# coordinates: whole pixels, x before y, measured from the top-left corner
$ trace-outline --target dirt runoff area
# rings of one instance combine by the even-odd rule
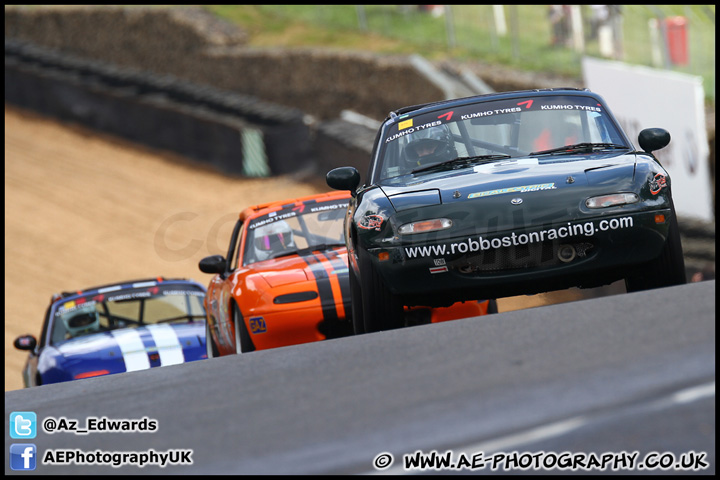
[[[228,177],[201,167],[181,157],[152,150],[73,125],[65,124],[5,105],[5,391],[23,388],[21,372],[28,354],[13,347],[14,338],[23,334],[40,335],[43,317],[52,294],[103,284],[161,276],[191,278],[206,285],[210,277],[198,270],[198,261],[207,255],[224,254],[239,210],[254,204],[321,192],[320,182],[304,183],[289,177],[253,179]],[[504,311],[578,299],[580,294],[571,290],[554,294],[500,299],[499,310]]]

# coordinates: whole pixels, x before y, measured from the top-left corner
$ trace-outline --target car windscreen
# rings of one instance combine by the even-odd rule
[[[203,304],[205,291],[190,285],[168,285],[156,284],[146,287],[121,289],[72,298],[60,303],[53,312],[51,337],[50,342],[54,344],[76,337],[123,328],[136,328],[151,324],[204,321],[205,311]]]
[[[344,236],[343,223],[349,200],[342,199],[322,202],[305,203],[252,218],[246,226],[246,239],[240,248],[244,246],[243,265],[248,265],[256,262],[292,254],[302,250],[325,249],[344,245]]]
[[[622,145],[630,148],[604,106],[593,97],[580,95],[558,95],[554,96],[533,96],[480,102],[436,110],[418,115],[409,114],[399,117],[383,134],[372,174],[375,181],[408,175],[428,170],[424,167],[463,157],[491,159],[524,156],[534,152],[580,143],[602,143]]]

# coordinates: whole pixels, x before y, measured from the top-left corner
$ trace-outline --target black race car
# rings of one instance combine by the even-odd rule
[[[685,283],[684,261],[668,173],[651,153],[668,145],[671,135],[662,128],[647,128],[639,134],[640,151],[636,150],[600,96],[585,89],[564,88],[498,93],[406,107],[390,113],[378,131],[365,184],[354,167],[335,168],[326,175],[329,187],[352,192],[345,224],[352,291],[353,317],[365,319],[355,324],[356,333],[401,327],[403,306],[443,306],[461,300],[531,294],[572,287],[595,287],[624,279],[628,292]]]

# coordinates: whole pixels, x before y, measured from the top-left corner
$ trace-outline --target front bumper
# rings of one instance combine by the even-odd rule
[[[670,208],[612,216],[605,216],[520,231],[506,231],[483,235],[448,238],[441,242],[407,243],[396,246],[367,249],[372,261],[393,293],[404,297],[409,304],[442,303],[471,298],[494,298],[524,294],[531,294],[571,287],[590,287],[611,283],[659,256],[665,243],[671,216]]]

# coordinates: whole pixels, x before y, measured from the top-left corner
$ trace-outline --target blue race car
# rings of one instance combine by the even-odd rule
[[[30,351],[23,373],[24,386],[28,387],[183,363],[207,358],[205,340],[205,287],[191,280],[156,278],[94,287],[79,291],[54,294],[46,312],[40,341],[31,335],[19,336],[14,343],[15,348]]]

